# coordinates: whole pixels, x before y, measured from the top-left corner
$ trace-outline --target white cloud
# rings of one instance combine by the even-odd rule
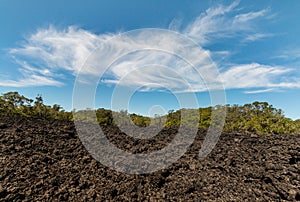
[[[251,33],[255,33],[256,31],[254,28],[255,20],[261,19],[268,16],[269,9],[264,9],[259,11],[253,12],[239,13],[241,9],[236,9],[240,2],[234,1],[233,3],[227,6],[221,5],[207,9],[205,13],[203,13],[193,21],[184,29],[183,33],[191,37],[195,40],[201,45],[212,44],[220,39],[234,37],[245,37]]]
[[[142,31],[129,38],[121,37],[118,33],[112,34],[97,34],[72,26],[65,29],[57,29],[54,25],[44,29],[40,29],[35,33],[28,37],[20,47],[12,48],[9,52],[20,66],[22,77],[18,80],[1,80],[0,86],[12,86],[16,87],[27,86],[39,86],[43,85],[58,86],[62,85],[62,71],[75,76],[79,73],[87,75],[87,79],[82,81],[88,82],[90,77],[98,75],[109,64],[102,64],[110,58],[115,58],[130,49],[143,50],[126,55],[126,57],[120,58],[113,64],[102,79],[103,83],[118,83],[122,80],[122,85],[133,87],[142,86],[144,91],[159,90],[162,86],[179,92],[200,91],[205,91],[209,88],[219,88],[219,79],[223,81],[226,88],[231,89],[241,88],[245,89],[258,88],[267,88],[266,90],[278,88],[300,88],[300,84],[295,81],[288,82],[279,79],[284,75],[292,70],[276,66],[264,65],[256,63],[237,65],[223,69],[219,77],[210,70],[214,64],[209,65],[208,61],[210,54],[221,58],[232,53],[228,51],[209,52],[209,50],[187,51],[185,42],[168,33],[159,34],[148,30]],[[220,5],[208,9],[185,27],[175,20],[170,24],[169,29],[174,29],[193,38],[199,45],[211,44],[216,40],[230,37],[243,36],[245,41],[254,41],[270,35],[254,32],[254,21],[267,16],[270,10],[266,9],[258,11],[241,13],[237,7],[240,2],[236,1],[227,6]],[[164,52],[166,49],[176,53],[186,54],[201,66],[200,72],[205,76],[205,82],[198,77],[198,68],[194,69],[188,64],[177,57]],[[103,53],[100,58],[93,58],[81,69],[88,57],[96,48]],[[155,51],[144,50],[147,46],[155,49]],[[186,82],[192,85],[187,88]],[[106,43],[113,38],[115,39],[109,43]]]
[[[34,74],[32,75],[26,75],[25,78],[21,78],[20,80],[16,81],[12,80],[8,80],[0,81],[0,86],[20,87],[25,87],[32,86],[30,87],[37,86],[61,86],[64,84],[51,78],[49,78],[42,76],[34,75]]]
[[[203,82],[198,81],[200,77],[196,77],[195,71],[189,65],[172,54],[177,53],[182,55],[186,55],[199,65],[201,63],[203,67],[201,71],[210,72],[205,69],[210,62],[209,59],[209,51],[199,49],[196,44],[192,44],[198,49],[192,52],[192,46],[187,49],[184,37],[180,37],[172,32],[163,31],[147,29],[131,35],[119,37],[119,34],[109,35],[96,35],[87,31],[73,27],[63,30],[58,30],[52,26],[47,29],[38,30],[36,33],[29,37],[22,47],[11,49],[10,52],[15,58],[16,62],[22,66],[21,72],[25,78],[14,82],[4,82],[0,85],[13,86],[20,85],[31,86],[31,83],[25,84],[25,81],[31,82],[32,75],[47,77],[50,79],[42,85],[56,85],[61,82],[48,82],[59,78],[56,72],[60,70],[68,71],[75,76],[80,70],[80,74],[87,75],[87,79],[81,81],[89,81],[90,78],[97,75],[107,67],[108,58],[116,58],[130,50],[143,50],[119,59],[106,73],[106,76],[113,79],[104,79],[105,82],[115,83],[122,79],[124,75],[131,73],[129,82],[125,84],[129,86],[143,85],[152,90],[158,86],[155,83],[180,91],[186,91],[177,78],[173,78],[170,73],[161,69],[149,69],[143,72],[139,71],[131,72],[136,68],[151,64],[165,65],[172,68],[173,71],[180,75],[184,75],[186,80],[199,85],[203,86]],[[89,65],[85,63],[89,55],[97,48],[97,52],[101,52],[101,56],[97,55],[88,61]],[[164,50],[171,51],[168,53]],[[85,64],[84,69],[81,68]]]
[[[48,27],[50,28],[44,29],[40,29],[34,34],[27,38],[26,41],[21,48],[15,48],[10,50],[10,54],[14,55],[15,57],[28,58],[35,60],[35,63],[44,64],[50,71],[53,70],[62,68],[69,71],[77,73],[89,55],[101,42],[103,40],[109,37],[108,35],[101,35],[99,36],[85,30],[79,29],[73,26],[71,26],[66,29],[61,30],[57,29],[53,26]]]
[[[0,86],[17,87],[41,86],[60,86],[65,85],[61,82],[56,80],[55,77],[62,77],[64,76],[60,74],[56,74],[52,72],[47,68],[37,68],[33,67],[30,65],[25,61],[21,61],[15,58],[15,62],[21,66],[21,68],[19,68],[19,71],[22,75],[20,79],[16,81],[16,80],[9,79],[7,75],[5,79],[5,76],[1,76],[2,78],[0,82]]]
[[[260,33],[253,33],[255,34],[251,34],[245,37],[243,41],[246,42],[251,42],[263,39],[263,38],[270,37],[274,36],[274,34]]]
[[[74,75],[76,75],[84,63],[86,59],[97,46],[104,40],[110,37],[109,35],[97,35],[85,30],[71,26],[66,29],[60,30],[53,26],[51,26],[45,29],[40,29],[35,33],[30,36],[22,43],[21,47],[10,49],[9,54],[10,53],[17,64],[21,66],[20,71],[22,75],[19,80],[2,80],[0,86],[12,86],[16,87],[37,86],[58,86],[62,84],[60,80],[63,75],[56,73],[61,70],[67,71]],[[92,70],[86,69],[87,73]]]
[[[292,60],[299,60],[300,58],[300,48],[296,47],[291,47],[289,48],[283,49],[283,50],[281,49],[274,58],[278,58],[287,60],[291,61]]]
[[[252,90],[244,91],[245,94],[256,94],[261,93],[272,92],[276,92],[279,90],[277,89],[270,88],[268,89],[264,89],[256,90]]]
[[[262,88],[266,88],[270,89],[277,88],[300,88],[300,83],[295,81],[287,82],[281,79],[282,76],[294,70],[277,66],[264,65],[256,63],[251,64],[237,65],[232,67],[226,71],[222,72],[220,76],[224,84],[226,89],[234,89],[241,88],[239,89]]]
[[[247,22],[251,21],[252,20],[256,19],[260,17],[262,17],[266,15],[268,11],[268,9],[263,9],[263,10],[255,12],[250,12],[236,15],[233,20],[233,23],[236,24]]]

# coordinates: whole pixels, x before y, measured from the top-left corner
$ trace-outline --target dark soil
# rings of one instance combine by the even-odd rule
[[[79,139],[72,122],[15,117],[0,118],[0,201],[101,201],[105,200],[122,201],[161,201],[165,200],[198,201],[300,201],[300,135],[285,135],[263,136],[223,133],[217,145],[205,160],[198,160],[198,154],[206,131],[199,131],[195,141],[186,154],[171,166],[166,169],[151,174],[135,175],[122,173],[109,169],[91,157]],[[176,128],[165,129],[152,140],[135,140],[120,132],[116,127],[103,128],[109,139],[120,148],[136,153],[145,153],[160,149],[170,141],[176,133]]]

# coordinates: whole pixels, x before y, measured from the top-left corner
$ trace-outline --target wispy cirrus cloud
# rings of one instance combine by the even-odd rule
[[[18,80],[4,79],[0,82],[0,86],[24,87],[31,86],[59,86],[63,85],[63,81],[61,81],[62,74],[56,73],[62,70],[75,75],[80,69],[91,52],[100,44],[102,39],[110,36],[107,35],[101,35],[101,37],[90,32],[70,25],[67,29],[58,29],[52,25],[45,29],[39,29],[33,34],[26,38],[22,43],[20,47],[13,48],[9,50],[9,53],[16,64],[20,65],[19,72],[21,73]]]
[[[255,34],[251,34],[247,36],[244,36],[246,37],[242,40],[245,42],[251,42],[264,39],[265,38],[274,36],[274,34],[264,33],[253,33]]]
[[[262,89],[254,90],[247,90],[243,92],[246,94],[257,94],[261,93],[274,92],[278,92],[281,90],[274,88],[276,89],[270,88],[266,89]]]
[[[27,74],[29,75],[24,75],[24,77],[17,81],[14,80],[10,80],[0,81],[0,86],[21,87],[28,86],[28,87],[41,86],[62,86],[63,84],[63,83],[48,77],[36,75],[34,74]]]
[[[235,65],[229,69],[221,73],[221,78],[224,82],[225,88],[230,89],[242,89],[261,88],[265,88],[264,91],[274,90],[277,88],[300,88],[300,82],[297,82],[291,78],[287,81],[287,78],[283,77],[286,73],[289,73],[293,71],[293,69],[285,68],[280,66],[276,66],[264,65],[256,63],[249,64]],[[252,92],[260,93],[264,90],[256,90]],[[249,92],[251,91],[246,91]]]
[[[203,13],[199,15],[196,19],[191,22],[183,29],[183,33],[187,35],[195,40],[201,45],[205,45],[209,44],[214,43],[219,40],[226,38],[239,37],[244,38],[252,35],[257,37],[258,38],[256,26],[257,21],[269,16],[270,10],[269,8],[257,11],[248,12],[242,13],[240,7],[238,9],[239,1],[234,1],[233,3],[227,6],[225,5],[220,5],[208,9]],[[261,33],[260,36],[264,35],[265,38],[268,35]],[[254,37],[251,39],[253,40],[256,38]]]
[[[273,57],[276,58],[287,60],[300,60],[300,48],[298,47],[288,47],[290,48],[285,48],[280,50],[280,52],[278,52],[276,56]]]
[[[29,59],[32,64],[39,67],[43,66],[50,71],[63,68],[63,69],[68,70],[75,73],[80,69],[86,59],[91,53],[94,49],[98,47],[102,40],[106,39],[109,35],[102,35],[98,36],[88,31],[71,26],[66,29],[58,29],[53,26],[49,26],[48,28],[44,29],[40,29],[35,33],[25,40],[25,41],[21,47],[10,49],[9,53],[19,60],[25,61]]]
[[[167,35],[149,35],[149,32],[140,32],[132,41],[121,37],[109,46],[105,43],[110,39],[118,37],[119,33],[103,34],[98,34],[73,26],[63,29],[59,29],[53,26],[43,29],[39,29],[33,34],[26,38],[24,42],[18,47],[10,49],[9,54],[13,56],[13,60],[19,64],[21,76],[18,80],[1,80],[0,86],[12,86],[16,87],[29,86],[42,86],[46,85],[55,86],[63,85],[62,72],[75,76],[79,71],[84,74],[93,76],[99,74],[99,69],[92,65],[81,69],[89,55],[97,48],[107,52],[107,56],[112,57],[125,50],[129,47],[139,49],[151,44],[157,44],[158,49],[160,43],[168,44],[170,50],[180,52],[186,44]],[[185,88],[180,77],[192,85],[192,92],[206,91],[205,83],[197,77],[194,69],[179,58],[172,55],[157,51],[139,51],[115,62],[110,68],[102,82],[115,84],[122,80],[124,75],[128,75],[126,81],[121,84],[132,87],[144,86],[143,90],[147,91],[158,90],[162,86],[182,92],[191,91],[191,89]],[[208,45],[220,40],[237,37],[249,42],[272,36],[270,34],[257,32],[255,22],[270,15],[270,8],[257,11],[243,12],[238,6],[240,2],[236,1],[229,5],[219,5],[210,8],[186,25],[181,25],[179,20],[174,20],[168,27],[192,38],[200,45]],[[218,79],[222,80],[227,89],[241,89],[262,88],[261,92],[279,88],[300,88],[300,84],[295,81],[291,82],[284,81],[280,78],[293,70],[278,66],[255,63],[236,65],[225,68],[220,64],[222,70]],[[222,56],[231,55],[230,51],[220,51],[216,52],[204,50],[196,56],[189,52],[195,59],[199,60],[213,54]],[[208,69],[205,73],[209,82],[213,83],[215,78]],[[161,65],[166,66],[169,70],[165,68],[157,68]],[[138,67],[147,67],[142,70]],[[149,64],[154,64],[150,68]]]

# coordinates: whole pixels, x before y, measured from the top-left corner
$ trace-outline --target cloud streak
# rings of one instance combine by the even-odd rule
[[[32,74],[34,75],[25,75],[25,78],[23,78],[17,81],[11,80],[0,81],[0,86],[21,87],[28,86],[28,87],[41,86],[61,86],[64,84],[51,78],[46,77]]]
[[[294,82],[288,82],[283,79],[282,76],[293,71],[292,69],[284,68],[280,66],[274,66],[264,65],[256,63],[250,63],[252,64],[237,65],[232,67],[226,71],[222,72],[220,76],[223,82],[224,82],[225,88],[230,89],[236,89],[241,88],[239,89],[260,88],[268,88],[272,89],[277,88],[282,88],[289,87],[300,88],[300,83]]]
[[[227,6],[223,5],[219,5],[208,9],[203,13],[199,15],[196,19],[191,22],[184,28],[183,33],[187,35],[195,40],[201,45],[205,45],[214,43],[219,40],[228,38],[239,37],[243,38],[250,35],[256,35],[255,22],[260,19],[268,16],[269,9],[265,9],[258,11],[249,12],[243,13],[239,13],[240,9],[237,8],[239,4],[238,0],[233,2],[233,3]],[[254,38],[251,39],[255,40]]]

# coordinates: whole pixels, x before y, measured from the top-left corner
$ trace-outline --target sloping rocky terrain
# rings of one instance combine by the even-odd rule
[[[220,139],[213,151],[203,160],[198,160],[198,154],[206,131],[199,131],[194,142],[184,156],[171,166],[166,169],[149,174],[138,175],[126,174],[109,169],[91,157],[79,139],[72,122],[16,117],[1,117],[0,125],[0,201],[101,201],[105,200],[118,201],[162,201],[166,200],[189,201],[300,201],[300,135],[290,135],[262,136],[243,134],[226,133],[222,134]],[[176,134],[177,128],[166,128],[151,140],[136,140],[127,136],[114,127],[103,128],[109,140],[122,149],[137,153],[146,153],[163,148]]]

